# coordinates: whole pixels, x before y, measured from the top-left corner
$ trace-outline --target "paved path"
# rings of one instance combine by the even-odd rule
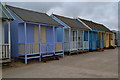
[[[37,61],[33,63],[34,62],[31,62],[27,65],[26,65],[22,63],[16,63],[17,65],[13,67],[3,69],[3,77],[6,78],[117,78],[118,76],[118,49],[109,49],[102,52],[92,52],[76,55],[69,56],[65,56],[65,58],[61,58],[60,60],[49,61],[46,63],[41,62],[37,62]]]

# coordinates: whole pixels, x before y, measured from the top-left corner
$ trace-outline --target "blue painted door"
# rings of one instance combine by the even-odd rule
[[[54,36],[53,27],[47,27],[46,30],[46,39],[47,49],[47,53],[53,52],[54,50],[54,39],[55,37]]]
[[[96,50],[97,48],[97,37],[98,39],[97,34],[98,36],[97,32],[90,31],[90,35],[89,39],[90,41],[89,42],[89,46],[91,50]]]

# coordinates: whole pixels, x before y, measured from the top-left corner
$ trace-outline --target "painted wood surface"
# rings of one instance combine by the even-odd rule
[[[39,53],[39,44],[34,44],[34,49],[33,53]]]
[[[46,42],[49,43],[54,43],[54,36],[55,38],[53,31],[53,27],[46,27]]]
[[[39,53],[39,46],[38,41],[39,43],[38,39],[39,35],[38,37],[38,26],[33,25],[29,24],[28,23],[26,27],[26,31],[27,35],[26,33],[27,37],[26,36],[27,40],[26,45],[26,50],[27,54]],[[25,30],[23,25],[21,23],[21,26],[19,26],[19,54],[25,54],[25,37],[24,39],[25,35],[25,31],[24,33]],[[21,36],[21,34],[22,34],[22,35]]]
[[[3,33],[2,30],[3,32],[2,20],[0,18],[0,45],[2,45],[3,35],[2,37]]]
[[[26,33],[27,43],[34,43],[34,25],[30,24],[26,24]],[[21,36],[22,36],[22,35],[21,34]]]
[[[25,44],[19,44],[19,54],[25,54]]]
[[[66,42],[70,41],[69,38],[69,29],[65,29],[64,34],[64,41]]]
[[[26,52],[27,52],[27,54],[31,54],[31,53],[38,53],[39,52],[39,45],[38,44],[37,45],[34,43],[35,38],[34,37],[35,35],[34,35],[34,30],[36,30],[36,29],[34,29],[34,25],[28,24],[26,25],[26,35],[28,36],[26,37],[27,38],[27,42],[26,42]],[[23,24],[19,24],[19,27],[18,27],[18,34],[19,36],[18,37],[19,37],[19,54],[25,54],[25,29],[24,29],[24,25]],[[37,31],[36,31],[37,32]],[[35,33],[36,34],[36,33]]]
[[[39,35],[39,27],[38,26],[34,26],[34,44],[35,42],[34,49],[34,53],[39,53],[39,40],[38,37],[39,39],[38,33]]]
[[[69,33],[69,29],[65,29],[64,32],[64,51],[69,51],[70,49],[70,42]]]
[[[63,29],[61,28],[55,28],[55,39],[56,37],[55,43],[56,41],[55,45],[56,51],[61,51],[63,48]]]
[[[84,41],[88,41],[88,31],[84,31]]]
[[[10,28],[11,34],[11,47],[12,45],[11,50],[11,56],[14,58],[18,57],[19,55],[18,56],[19,52],[19,23],[22,23],[22,20],[17,17],[19,16],[16,16],[13,12],[8,9],[7,9],[12,16],[13,16],[15,20],[14,21],[10,21],[11,30]],[[23,33],[24,34],[24,30],[22,31]],[[24,35],[20,34],[23,36],[24,36]],[[25,39],[23,38],[22,38],[23,40]],[[20,24],[20,26],[21,26],[21,25]]]
[[[91,31],[90,31],[90,35],[89,40],[90,40],[89,45],[91,50],[96,50],[97,48],[97,32]]]
[[[3,35],[2,30],[3,26],[2,28],[2,20],[0,18],[0,59],[2,59],[2,38],[3,40],[2,35]]]
[[[99,36],[98,39],[98,48],[104,48],[104,33],[103,32],[99,32],[98,35]]]
[[[55,36],[53,35],[55,35],[53,31],[53,27],[46,27],[46,38],[47,48],[47,52],[54,52],[54,48],[55,44],[54,45],[55,41]]]
[[[38,34],[38,28],[39,30],[38,26],[34,26],[34,43],[38,43],[39,41],[38,39],[39,35],[38,37],[39,32]]]
[[[8,22],[7,20],[5,21],[4,22],[4,34],[3,32],[4,36],[4,44],[9,44],[9,32],[8,29],[9,29],[8,25],[9,27]]]
[[[56,43],[55,45],[56,47],[56,51],[61,51],[62,49],[62,43]]]
[[[61,28],[55,28],[55,39],[56,37],[55,41],[58,42],[62,42],[63,40],[63,29]]]
[[[40,39],[41,43],[46,43],[46,27],[45,26],[41,26],[41,30],[40,35],[41,36]]]
[[[78,31],[78,49],[83,49],[83,31]]]
[[[5,21],[2,21],[1,25],[0,23],[1,27],[0,25],[1,29],[0,27],[2,34],[1,32],[1,37],[0,50],[0,55],[1,53],[0,58],[3,59],[4,59],[3,62],[10,62],[11,57],[10,54],[10,24],[8,20],[3,20]],[[5,59],[6,59],[7,60],[5,60]]]
[[[84,35],[83,40],[83,49],[89,49],[89,31],[82,31],[84,32],[83,37]]]
[[[114,33],[110,33],[109,36],[109,42],[110,40],[109,45],[114,47],[115,45],[115,37]]]
[[[25,32],[23,23],[19,24],[18,25],[18,43],[21,43],[19,44],[24,43],[25,43]]]
[[[77,50],[77,45],[78,45],[77,41],[78,37],[77,34],[77,30],[71,29],[70,34],[70,49],[73,50]]]
[[[109,37],[109,33],[106,32],[104,35],[104,39],[105,43],[104,41],[104,47],[107,48],[110,46],[109,41],[110,43]]]

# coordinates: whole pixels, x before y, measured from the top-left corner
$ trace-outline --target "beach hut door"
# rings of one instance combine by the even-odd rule
[[[46,27],[42,26],[41,27],[40,36],[41,48],[41,52],[46,52]]]
[[[39,53],[39,38],[38,40],[39,36],[38,38],[39,31],[39,27],[38,26],[34,26],[34,53]]]

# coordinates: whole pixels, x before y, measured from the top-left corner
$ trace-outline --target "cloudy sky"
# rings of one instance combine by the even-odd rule
[[[56,14],[64,16],[73,18],[78,17],[85,19],[91,20],[95,22],[103,24],[107,27],[112,30],[117,30],[118,28],[118,3],[116,2],[7,2],[7,4],[14,6],[23,8],[33,10],[40,12],[44,12],[48,14],[49,15],[53,13]]]

